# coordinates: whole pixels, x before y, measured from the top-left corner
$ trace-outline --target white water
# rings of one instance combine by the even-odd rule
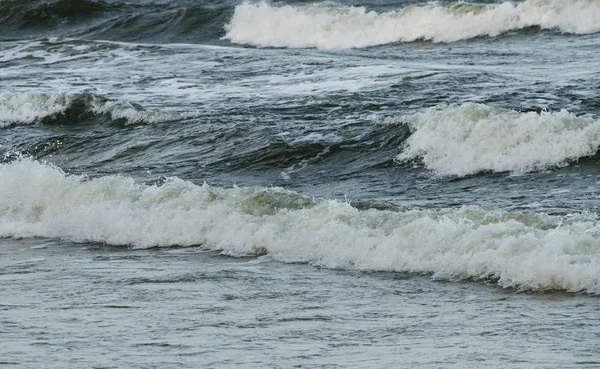
[[[521,113],[511,110],[493,108],[482,104],[466,103],[462,105],[453,105],[430,108],[418,113],[398,118],[386,118],[384,122],[393,123],[406,123],[413,131],[401,153],[395,158],[401,162],[419,159],[428,168],[441,175],[451,175],[462,176],[484,171],[503,172],[501,171],[524,172],[565,165],[570,161],[595,154],[600,146],[600,121],[586,117],[579,117],[567,111],[537,113],[533,112]]]
[[[138,247],[201,245],[235,255],[265,253],[280,261],[309,263],[334,268],[431,273],[435,279],[497,279],[500,286],[536,290],[600,291],[600,222],[594,214],[554,216],[470,207],[432,211],[412,210],[399,212],[375,210],[360,211],[344,202],[308,199],[281,189],[247,188],[226,189],[200,186],[174,178],[161,187],[137,184],[131,178],[115,176],[92,179],[66,175],[55,167],[25,159],[0,166],[0,237],[52,237],[78,242],[91,241]]]
[[[262,47],[317,48],[330,49],[359,48],[398,42],[408,42],[422,39],[437,42],[452,42],[482,36],[497,36],[508,31],[532,27],[547,29],[556,29],[562,32],[577,34],[600,32],[600,2],[593,0],[527,0],[520,3],[506,2],[499,4],[480,4],[458,3],[442,4],[434,2],[413,5],[397,11],[382,12],[370,11],[363,7],[350,7],[328,2],[300,6],[282,5],[273,5],[266,3],[245,3],[236,7],[233,17],[226,27],[226,38],[237,44],[246,44]]]

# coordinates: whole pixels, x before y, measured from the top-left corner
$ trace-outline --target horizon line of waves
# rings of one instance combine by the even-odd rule
[[[147,110],[139,104],[123,100],[113,100],[97,95],[85,92],[75,93],[12,92],[0,92],[0,128],[15,125],[41,123],[45,124],[60,123],[72,124],[95,116],[102,115],[108,116],[112,121],[122,121],[126,124],[148,124],[175,120],[183,118],[184,114],[168,111],[155,111]]]
[[[448,3],[431,2],[412,5],[397,11],[380,12],[360,7],[346,6],[331,2],[314,3],[306,5],[273,5],[267,2],[246,3],[236,6],[233,16],[225,27],[226,33],[224,37],[233,43],[264,47],[310,48],[335,49],[360,48],[402,42],[425,40],[448,43],[484,36],[494,37],[510,31],[534,27],[545,29],[554,29],[571,34],[588,34],[600,31],[600,2],[589,0],[527,0],[518,3],[506,2],[498,4],[475,4],[462,2]]]
[[[596,214],[582,213],[558,216],[541,213],[514,212],[470,206],[433,210],[360,210],[343,201],[315,199],[277,188],[223,188],[195,185],[177,178],[170,178],[161,185],[145,185],[123,176],[108,176],[91,179],[84,176],[67,175],[58,168],[27,159],[0,165],[0,237],[47,237],[79,242],[98,242],[139,248],[200,245],[231,255],[269,255],[280,262],[299,262],[326,267],[362,270],[426,273],[439,280],[491,280],[501,286],[535,291],[562,290],[573,292],[600,293],[600,220]]]
[[[553,112],[519,112],[514,110],[498,108],[476,103],[466,103],[459,105],[443,105],[430,108],[413,114],[396,117],[378,118],[380,124],[407,125],[411,132],[395,159],[399,163],[419,163],[439,176],[465,176],[485,171],[521,173],[565,166],[582,158],[596,155],[600,146],[600,120],[575,114],[564,110]]]

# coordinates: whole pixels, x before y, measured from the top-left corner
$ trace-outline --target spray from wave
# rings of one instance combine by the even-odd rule
[[[483,171],[504,172],[525,172],[566,165],[568,162],[596,154],[600,146],[600,120],[578,116],[565,110],[557,112],[523,113],[512,110],[489,107],[483,104],[467,103],[462,105],[441,106],[428,109],[418,113],[398,118],[387,118],[383,121],[392,124],[407,124],[412,132],[404,144],[403,150],[395,159],[400,162],[419,160],[429,169],[441,175],[463,176]]]
[[[344,202],[311,199],[278,188],[217,188],[206,185],[200,186],[172,177],[160,186],[142,185],[127,177],[111,176],[92,179],[67,175],[58,168],[27,159],[0,165],[0,237],[54,237],[79,242],[91,241],[139,247],[201,245],[210,249],[218,249],[233,255],[267,253],[277,260],[285,262],[302,262],[333,268],[429,273],[439,279],[495,279],[500,286],[534,290],[556,290],[600,292],[600,220],[593,214],[574,214],[562,216],[513,212],[475,207],[455,209],[395,211],[377,210],[359,210]]]
[[[113,120],[123,120],[126,124],[153,123],[172,120],[178,118],[175,113],[165,112],[147,111],[137,104],[121,100],[110,100],[96,95],[85,93],[70,94],[66,93],[44,93],[16,92],[12,93],[2,92],[0,96],[0,127],[19,124],[66,122],[77,122],[95,115],[107,115]]]
[[[434,2],[409,6],[399,11],[383,12],[369,11],[362,7],[350,7],[328,2],[298,6],[286,5],[277,6],[266,3],[251,4],[247,3],[237,6],[231,20],[226,26],[226,38],[235,43],[262,47],[317,48],[330,49],[359,48],[398,42],[408,42],[418,40],[430,40],[434,42],[453,42],[481,36],[496,36],[509,31],[532,27],[547,29],[556,29],[562,32],[577,34],[600,32],[600,2],[593,0],[527,0],[520,3],[505,2],[500,4],[440,3]]]

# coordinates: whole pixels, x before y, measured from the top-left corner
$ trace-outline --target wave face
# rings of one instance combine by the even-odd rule
[[[222,28],[232,11],[231,5],[214,3],[199,5],[191,1],[171,2],[157,1],[131,2],[88,0],[51,0],[42,2],[37,0],[5,0],[0,3],[0,38],[65,37],[105,39],[127,41],[178,42],[196,42],[219,39],[223,34]]]
[[[230,22],[226,26],[226,38],[235,43],[264,47],[317,48],[330,49],[359,48],[392,43],[425,40],[448,43],[483,36],[496,36],[509,31],[532,27],[555,29],[565,33],[582,34],[600,32],[600,3],[594,0],[527,0],[521,3],[506,2],[499,4],[440,3],[434,2],[409,6],[399,11],[381,12],[369,11],[362,7],[349,7],[328,2],[298,6],[286,5],[276,6],[265,3],[252,4],[248,3],[237,6]]]
[[[22,0],[18,1],[12,0],[4,0],[0,6],[0,15],[5,22],[11,22],[13,26],[28,27],[38,26],[46,22],[59,23],[67,21],[73,21],[93,16],[106,10],[110,7],[105,3],[101,1],[85,0],[65,0],[38,2],[40,1]]]
[[[375,210],[359,210],[344,202],[316,200],[276,188],[217,188],[206,185],[200,186],[172,177],[161,186],[146,186],[126,177],[112,176],[90,179],[67,175],[59,169],[27,159],[0,165],[0,237],[53,237],[79,242],[91,241],[138,247],[202,245],[234,255],[266,253],[279,261],[308,263],[333,268],[431,273],[435,279],[490,279],[505,287],[515,287],[528,290],[556,290],[600,292],[600,220],[592,214],[572,214],[564,216],[491,210],[473,206],[457,209],[397,211]]]
[[[62,93],[51,94],[47,93],[16,92],[12,93],[0,93],[0,127],[4,127],[17,124],[46,123],[59,123],[80,122],[95,115],[106,115],[113,120],[121,120],[128,124],[145,123],[153,123],[175,119],[175,114],[164,112],[157,112],[147,111],[137,104],[121,100],[109,100],[100,96],[86,93],[78,93],[74,94]]]
[[[29,0],[5,0],[0,3],[0,30],[2,30],[3,36],[13,34],[18,30],[37,29],[45,29],[61,27],[68,27],[77,26],[78,23],[102,16],[110,7],[105,3],[101,1],[85,0],[69,0],[47,1],[42,2]]]
[[[401,163],[419,159],[429,169],[441,175],[463,176],[483,171],[504,172],[526,172],[564,165],[571,161],[596,154],[600,145],[600,120],[584,117],[579,117],[565,110],[557,112],[523,113],[511,110],[495,108],[483,104],[465,103],[467,104],[436,107],[396,119],[388,118],[384,121],[393,124],[407,124],[413,132],[406,141],[402,152],[395,159]]]

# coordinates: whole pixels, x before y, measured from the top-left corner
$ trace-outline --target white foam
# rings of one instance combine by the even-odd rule
[[[62,95],[49,96],[44,94],[28,93],[3,93],[0,93],[0,127],[18,123],[32,123],[44,117],[49,116],[63,112],[67,107],[70,102],[63,99],[61,99]]]
[[[600,146],[600,120],[579,116],[564,110],[558,112],[524,113],[472,103],[431,108],[411,115],[383,120],[389,123],[407,123],[413,132],[406,142],[402,152],[395,158],[401,162],[419,159],[428,168],[441,175],[453,175],[462,176],[483,171],[501,172],[505,171],[521,173],[556,166],[566,165],[570,161],[595,154]]]
[[[92,179],[66,175],[59,169],[29,160],[0,165],[0,237],[54,237],[77,242],[94,241],[117,245],[132,245],[136,247],[202,245],[208,249],[220,249],[230,254],[266,253],[275,260],[287,262],[303,262],[334,268],[431,273],[434,278],[451,279],[496,278],[499,285],[532,290],[558,289],[572,291],[600,292],[600,221],[595,214],[556,216],[468,207],[433,211],[415,210],[398,212],[375,210],[359,210],[344,202],[307,199],[287,190],[258,188],[235,188],[227,189],[196,185],[173,177],[160,187],[135,183],[131,178],[115,176]]]
[[[167,90],[184,98],[191,96],[195,99],[220,100],[225,96],[239,98],[280,99],[298,96],[320,96],[335,93],[353,93],[361,91],[378,89],[389,85],[388,78],[400,75],[413,76],[416,72],[407,68],[371,63],[366,65],[352,66],[339,64],[332,68],[317,69],[301,66],[293,70],[276,71],[271,74],[266,72],[260,75],[241,78],[233,78],[218,84],[192,83],[188,85],[176,80],[165,81],[165,85],[158,86],[152,91],[163,94]],[[281,61],[282,65],[288,61]]]
[[[326,144],[333,144],[342,142],[343,138],[332,132],[325,134],[317,132],[311,132],[303,136],[295,137],[288,141],[290,145],[295,146],[305,144],[314,144],[316,143],[325,145]]]
[[[129,102],[121,100],[107,100],[93,95],[77,93],[73,94],[65,93],[15,92],[0,92],[0,127],[16,124],[29,124],[38,122],[43,119],[55,116],[63,113],[79,101],[83,101],[90,112],[96,114],[109,114],[112,120],[124,119],[129,123],[154,123],[176,119],[180,116],[174,112],[161,112],[141,110]]]
[[[407,42],[422,39],[437,42],[453,42],[480,36],[496,36],[511,30],[516,30],[534,26],[546,29],[557,29],[563,32],[578,34],[600,32],[600,3],[596,0],[527,0],[519,3],[506,2],[499,4],[471,4],[462,2],[446,4],[434,2],[412,5],[397,11],[381,12],[369,11],[363,7],[350,7],[327,2],[297,6],[287,5],[273,5],[263,2],[238,5],[231,20],[226,26],[226,38],[235,43],[266,47],[306,48],[311,47],[329,49],[358,48],[397,42]]]

